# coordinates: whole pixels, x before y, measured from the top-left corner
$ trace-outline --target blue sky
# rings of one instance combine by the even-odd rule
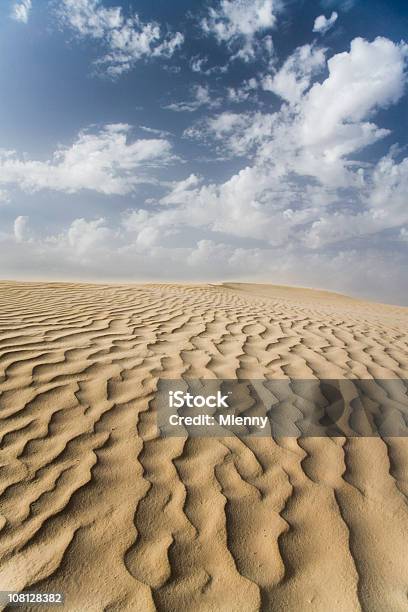
[[[408,200],[407,106],[408,8],[401,2],[350,0],[222,0],[203,2],[68,0],[6,0],[0,5],[0,278],[73,279],[121,281],[168,280],[205,281],[240,280],[321,287],[385,301],[407,304]]]

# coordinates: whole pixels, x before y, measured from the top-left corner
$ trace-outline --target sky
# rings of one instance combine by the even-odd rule
[[[408,305],[408,5],[403,0],[172,0],[1,0],[0,13],[0,279],[127,281],[242,281],[318,287],[384,302]]]

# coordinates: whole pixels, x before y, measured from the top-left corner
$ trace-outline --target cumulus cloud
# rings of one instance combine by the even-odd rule
[[[80,257],[90,250],[107,243],[109,241],[111,244],[114,232],[106,226],[105,218],[101,218],[87,221],[85,218],[78,218],[73,221],[67,232],[67,240],[68,244]]]
[[[350,51],[337,54],[328,60],[328,66],[329,76],[322,84],[316,83],[309,93],[306,105],[306,112],[309,116],[310,130],[316,126],[319,119],[319,133],[322,126],[324,133],[331,132],[334,125],[341,124],[346,120],[355,122],[359,121],[376,109],[386,107],[398,101],[401,97],[404,91],[406,76],[405,72],[408,53],[408,45],[404,43],[396,44],[383,37],[378,37],[372,43],[362,38],[356,38],[351,42]]]
[[[389,130],[380,128],[368,119],[379,109],[385,108],[397,102],[403,94],[406,80],[406,64],[408,49],[406,44],[396,44],[385,38],[379,37],[370,42],[358,37],[351,42],[350,51],[337,54],[328,60],[327,65],[329,76],[321,83],[315,83],[301,101],[297,118],[293,123],[297,131],[296,138],[307,153],[303,158],[306,173],[323,176],[325,169],[335,168],[335,162],[362,149],[387,135]],[[344,173],[339,173],[339,181],[344,177]],[[337,164],[336,171],[341,170]]]
[[[350,51],[337,54],[327,61],[328,76],[320,83],[316,82],[303,94],[295,90],[295,104],[283,104],[278,112],[270,113],[268,122],[270,129],[257,149],[258,159],[263,163],[306,177],[313,177],[321,184],[331,188],[361,187],[363,167],[360,172],[353,172],[354,163],[351,156],[388,135],[390,130],[379,127],[371,120],[376,111],[397,102],[403,94],[406,81],[407,44],[396,44],[385,38],[378,38],[371,42],[358,38],[351,42]],[[251,132],[253,126],[247,126],[247,131]]]
[[[105,126],[97,132],[81,131],[70,148],[58,148],[50,160],[44,161],[31,160],[20,158],[12,151],[0,151],[0,185],[15,185],[28,192],[46,189],[71,193],[86,189],[92,190],[99,193],[123,195],[131,192],[137,184],[152,181],[147,169],[168,163],[172,159],[171,145],[167,139],[158,138],[130,140],[131,127],[126,124],[111,124]]]
[[[259,35],[276,26],[276,15],[280,8],[280,2],[276,0],[222,0],[217,8],[210,7],[207,17],[202,20],[201,25],[204,32],[215,37],[219,43],[225,43],[231,48],[238,48],[235,56],[247,61],[255,57]],[[263,48],[272,52],[270,37],[265,37]]]
[[[369,194],[368,204],[375,214],[376,218],[381,220],[388,215],[391,210],[396,224],[403,224],[407,217],[407,202],[406,195],[408,192],[408,158],[402,159],[398,164],[390,153],[379,161],[375,166],[372,176],[372,188]]]
[[[25,24],[28,22],[29,16],[32,6],[32,0],[23,0],[14,3],[12,7],[11,17],[15,20]]]
[[[169,58],[184,43],[184,36],[179,32],[163,35],[160,25],[155,22],[143,23],[136,13],[126,18],[119,6],[107,8],[102,5],[101,0],[62,0],[58,9],[58,13],[61,23],[69,27],[80,37],[89,38],[101,41],[106,49],[106,54],[95,63],[105,69],[109,75],[115,77],[129,70],[141,59],[161,58]]]
[[[171,182],[168,186],[170,189],[168,193],[163,197],[161,198],[160,203],[163,204],[179,204],[181,200],[189,196],[191,192],[190,190],[196,188],[202,183],[202,179],[198,176],[194,174],[190,174],[189,178],[179,181],[175,181]]]
[[[157,210],[149,222],[177,226],[203,227],[212,232],[261,241],[275,247],[287,245],[316,250],[357,237],[370,236],[408,223],[408,212],[406,205],[408,159],[397,162],[390,153],[374,164],[363,164],[352,158],[358,151],[390,133],[369,120],[376,111],[398,101],[403,93],[406,74],[407,46],[379,38],[371,42],[355,38],[348,52],[337,54],[327,61],[328,77],[303,91],[303,86],[289,98],[297,100],[295,104],[284,104],[277,112],[222,113],[199,122],[186,131],[186,135],[214,143],[218,154],[249,157],[252,163],[222,184],[201,184],[193,182],[181,190],[174,188],[160,203],[173,205],[171,212]]]
[[[267,75],[262,80],[262,86],[264,90],[272,92],[289,102],[298,102],[300,98],[309,87],[313,76],[314,76],[321,70],[325,63],[325,49],[315,48],[313,45],[307,44],[296,49],[292,55],[286,60],[281,68],[273,75]]]
[[[334,55],[327,62],[328,76],[321,82],[311,83],[312,79],[325,65],[325,52],[308,45],[296,49],[277,72],[262,79],[263,88],[280,95],[287,104],[283,104],[279,111],[271,113],[232,113],[226,112],[199,122],[186,131],[186,135],[202,139],[212,137],[227,154],[246,155],[256,150],[259,160],[276,168],[280,166],[300,175],[315,177],[318,181],[337,186],[348,186],[357,184],[361,179],[361,175],[352,174],[348,157],[389,134],[388,130],[377,126],[371,119],[375,112],[397,102],[401,97],[405,89],[408,46],[404,43],[396,44],[387,39],[380,37],[371,42],[359,38],[353,39],[349,51]]]
[[[338,18],[338,13],[335,11],[333,11],[330,17],[326,18],[324,14],[317,16],[314,23],[313,32],[324,34],[332,28]]]

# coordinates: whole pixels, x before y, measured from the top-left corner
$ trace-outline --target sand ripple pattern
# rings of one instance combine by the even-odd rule
[[[0,587],[14,590],[65,591],[66,610],[199,611],[400,611],[408,609],[408,440],[403,438],[377,439],[316,438],[294,439],[157,439],[150,404],[159,378],[408,378],[408,309],[367,303],[332,294],[276,287],[243,285],[132,285],[50,284],[1,282],[0,291]]]

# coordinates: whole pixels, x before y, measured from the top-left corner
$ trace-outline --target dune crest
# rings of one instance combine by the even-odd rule
[[[326,292],[257,285],[179,285],[175,284],[121,285],[0,282],[0,584],[2,589],[64,591],[67,610],[226,610],[398,611],[407,609],[408,564],[406,554],[408,539],[408,442],[405,438],[373,439],[319,438],[251,439],[158,439],[150,404],[159,378],[408,378],[408,308],[373,304]]]

